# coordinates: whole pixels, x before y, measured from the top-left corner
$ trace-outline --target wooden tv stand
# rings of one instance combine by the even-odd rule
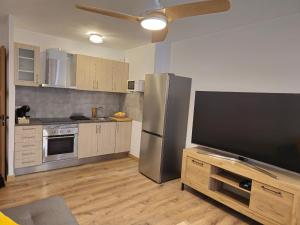
[[[209,154],[209,152],[203,148],[192,148],[184,149],[183,154],[181,181],[183,185],[187,185],[196,190],[249,217],[263,224],[282,225],[300,225],[300,177],[295,175],[276,170],[264,169],[277,177],[276,179],[263,172],[254,168],[248,166],[244,163],[219,157]],[[247,190],[239,186],[240,182],[245,179],[252,181],[252,185],[251,190]]]

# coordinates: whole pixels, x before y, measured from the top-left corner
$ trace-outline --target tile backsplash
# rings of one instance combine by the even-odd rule
[[[95,107],[104,106],[104,116],[111,116],[115,112],[120,111],[123,104],[124,99],[123,94],[114,93],[98,92],[82,91],[69,89],[51,88],[46,88],[26,87],[16,86],[16,106],[29,105],[31,109],[29,115],[33,118],[67,117],[74,113],[81,114],[88,117],[91,117],[91,108]]]
[[[121,111],[123,111],[127,113],[129,117],[137,121],[138,121],[142,122],[143,112],[143,93],[130,93],[121,96]]]

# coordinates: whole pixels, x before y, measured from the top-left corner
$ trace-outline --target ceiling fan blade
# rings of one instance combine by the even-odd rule
[[[130,15],[113,11],[108,10],[95,7],[90,6],[80,5],[79,6],[77,3],[76,8],[87,11],[100,14],[103,15],[113,17],[115,18],[127,20],[137,22],[141,21],[143,18],[144,17],[134,16]]]
[[[172,6],[161,10],[163,11],[168,18],[169,20],[170,21],[181,18],[194,16],[208,14],[226,11],[230,9],[230,4],[229,0],[206,0],[202,1],[190,3]]]
[[[168,28],[166,27],[165,29],[158,31],[152,31],[152,43],[160,42],[164,41],[168,33]]]

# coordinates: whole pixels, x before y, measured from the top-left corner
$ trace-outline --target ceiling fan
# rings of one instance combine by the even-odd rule
[[[156,0],[159,6],[158,8],[147,12],[145,16],[135,16],[122,13],[94,7],[90,6],[76,4],[76,8],[87,11],[113,17],[116,18],[135,22],[139,22],[143,28],[152,31],[152,43],[164,41],[166,37],[168,32],[168,23],[181,18],[194,16],[214,13],[223,12],[229,10],[230,6],[229,0],[207,0],[189,3],[162,8],[159,0]]]

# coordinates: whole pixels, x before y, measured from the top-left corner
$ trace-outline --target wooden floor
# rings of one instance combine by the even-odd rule
[[[138,173],[138,163],[129,157],[124,159],[116,160],[47,172],[40,173],[18,177],[4,188],[0,190],[0,210],[8,207],[12,207],[48,197],[57,195],[63,197],[77,219],[80,225],[184,225],[188,224],[197,225],[208,225],[212,224],[227,225],[255,224],[253,221],[204,196],[197,194],[191,190],[183,191],[180,190],[180,181],[176,180],[160,185],[155,183]]]

